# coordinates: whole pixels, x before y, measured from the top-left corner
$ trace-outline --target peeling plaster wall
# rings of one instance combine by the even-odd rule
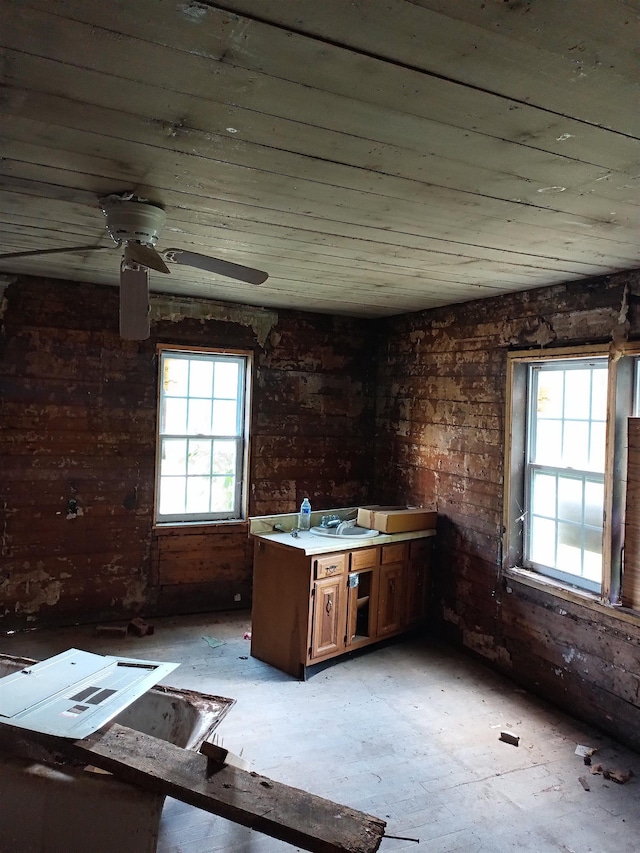
[[[439,513],[433,620],[440,631],[553,701],[603,727],[635,747],[640,748],[640,628],[510,581],[506,588],[500,576],[505,424],[506,356],[508,348],[614,341],[640,336],[640,272],[517,294],[389,319],[381,349],[377,411],[377,496],[381,501],[437,505]]]
[[[121,618],[143,611],[146,615],[249,606],[251,591],[252,551],[246,524],[153,530],[153,506],[157,381],[156,343],[248,349],[255,353],[249,514],[294,511],[306,493],[316,509],[356,503],[370,498],[374,362],[361,356],[374,351],[372,325],[359,321],[157,296],[152,297],[152,336],[147,342],[124,342],[118,336],[118,288],[26,277],[2,287],[3,330],[0,339],[0,400],[3,408],[0,435],[0,624],[3,628]]]

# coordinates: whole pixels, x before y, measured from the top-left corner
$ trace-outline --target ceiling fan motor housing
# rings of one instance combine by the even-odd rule
[[[149,203],[135,201],[112,199],[105,199],[102,203],[102,209],[107,221],[107,229],[112,239],[119,244],[130,242],[137,242],[151,246],[155,245],[166,219],[165,211],[161,208]]]

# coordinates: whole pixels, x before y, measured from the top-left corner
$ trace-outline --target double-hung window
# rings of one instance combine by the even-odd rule
[[[158,437],[156,475],[156,522],[161,523],[198,522],[236,520],[246,517],[246,486],[247,478],[250,353],[184,350],[161,347],[159,353]]]
[[[601,591],[607,406],[607,358],[532,363],[528,366],[527,423],[525,489],[524,564],[542,573],[595,592]]]
[[[507,359],[507,386],[503,570],[530,584],[556,590],[557,594],[596,598],[596,604],[621,605],[640,610],[640,525],[636,518],[640,492],[640,467],[636,450],[637,420],[640,416],[640,343],[626,342],[613,349],[606,344],[542,351],[509,352]]]

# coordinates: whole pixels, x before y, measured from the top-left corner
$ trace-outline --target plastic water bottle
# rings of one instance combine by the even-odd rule
[[[300,530],[309,530],[310,528],[311,505],[307,497],[305,497],[301,505],[299,515],[299,521],[298,525]]]

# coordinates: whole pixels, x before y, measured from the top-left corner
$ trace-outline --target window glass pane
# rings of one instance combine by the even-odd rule
[[[211,470],[211,440],[190,440],[188,450],[188,473],[190,476],[199,475],[209,475]]]
[[[167,434],[182,435],[186,434],[187,409],[187,400],[182,398],[165,398],[163,406],[162,433]]]
[[[189,513],[209,513],[209,478],[197,476],[195,477],[189,477],[187,483],[187,490],[186,511]]]
[[[189,381],[189,396],[194,397],[202,397],[211,398],[213,385],[213,362],[196,359],[190,360]]]
[[[540,464],[553,465],[560,465],[562,457],[562,421],[538,421],[536,429],[536,445],[533,462]]]
[[[188,408],[188,433],[191,435],[211,435],[211,401],[202,399],[189,399]]]
[[[564,429],[562,465],[573,468],[584,469],[588,468],[589,460],[589,425],[588,421],[570,421],[565,421]]]
[[[235,474],[236,466],[236,441],[231,441],[217,440],[213,442],[213,474]]]
[[[554,518],[556,514],[556,476],[534,472],[532,487],[532,502],[533,512],[538,515],[544,515]]]
[[[573,521],[582,524],[582,481],[570,478],[558,477],[558,518],[568,521]]]
[[[238,382],[239,378],[238,374],[239,366],[237,362],[228,361],[226,362],[218,361],[215,365],[215,377],[214,396],[217,398],[230,398],[235,399],[238,394]]]
[[[211,493],[211,499],[212,511],[219,512],[227,512],[233,510],[234,500],[234,491],[235,479],[231,476],[221,476],[212,478]]]
[[[185,439],[163,439],[160,466],[160,472],[161,476],[176,475],[183,475],[186,473],[187,443]]]
[[[537,414],[539,418],[561,418],[563,410],[563,379],[564,375],[562,371],[547,371],[541,370],[538,374]]]
[[[585,551],[601,560],[602,550],[602,531],[598,529],[585,528]]]
[[[159,500],[159,511],[161,515],[183,514],[185,510],[186,477],[160,477]]]
[[[530,559],[534,562],[547,566],[553,567],[555,564],[555,552],[556,526],[555,522],[550,520],[533,516],[532,520],[530,549],[531,553]]]
[[[238,408],[235,400],[215,400],[213,404],[213,415],[214,433],[218,435],[236,435],[238,431],[237,416]]]
[[[586,542],[587,548],[584,553],[584,558],[583,575],[586,579],[600,583],[602,578],[602,537],[601,533],[598,534],[596,543],[596,535],[590,531]]]
[[[606,453],[606,423],[602,422],[598,422],[591,425],[591,448],[589,456],[589,463],[586,467],[590,470],[596,471],[604,473]]]
[[[165,357],[163,361],[163,390],[166,395],[173,396],[187,396],[188,388],[188,381],[189,363],[187,359]]]
[[[558,546],[557,563],[555,567],[562,571],[570,574],[581,575],[582,565],[582,526],[575,524],[571,524],[564,522],[558,522]]]
[[[589,369],[572,369],[566,372],[565,381],[565,398],[564,413],[565,417],[576,419],[588,419],[590,412],[591,388],[591,375],[592,371]]]
[[[595,483],[587,481],[585,484],[585,523],[589,525],[602,528],[603,523],[604,485],[604,483]]]
[[[595,369],[592,371],[593,381],[592,396],[591,419],[605,421],[607,408],[607,383],[608,375],[606,369]]]

